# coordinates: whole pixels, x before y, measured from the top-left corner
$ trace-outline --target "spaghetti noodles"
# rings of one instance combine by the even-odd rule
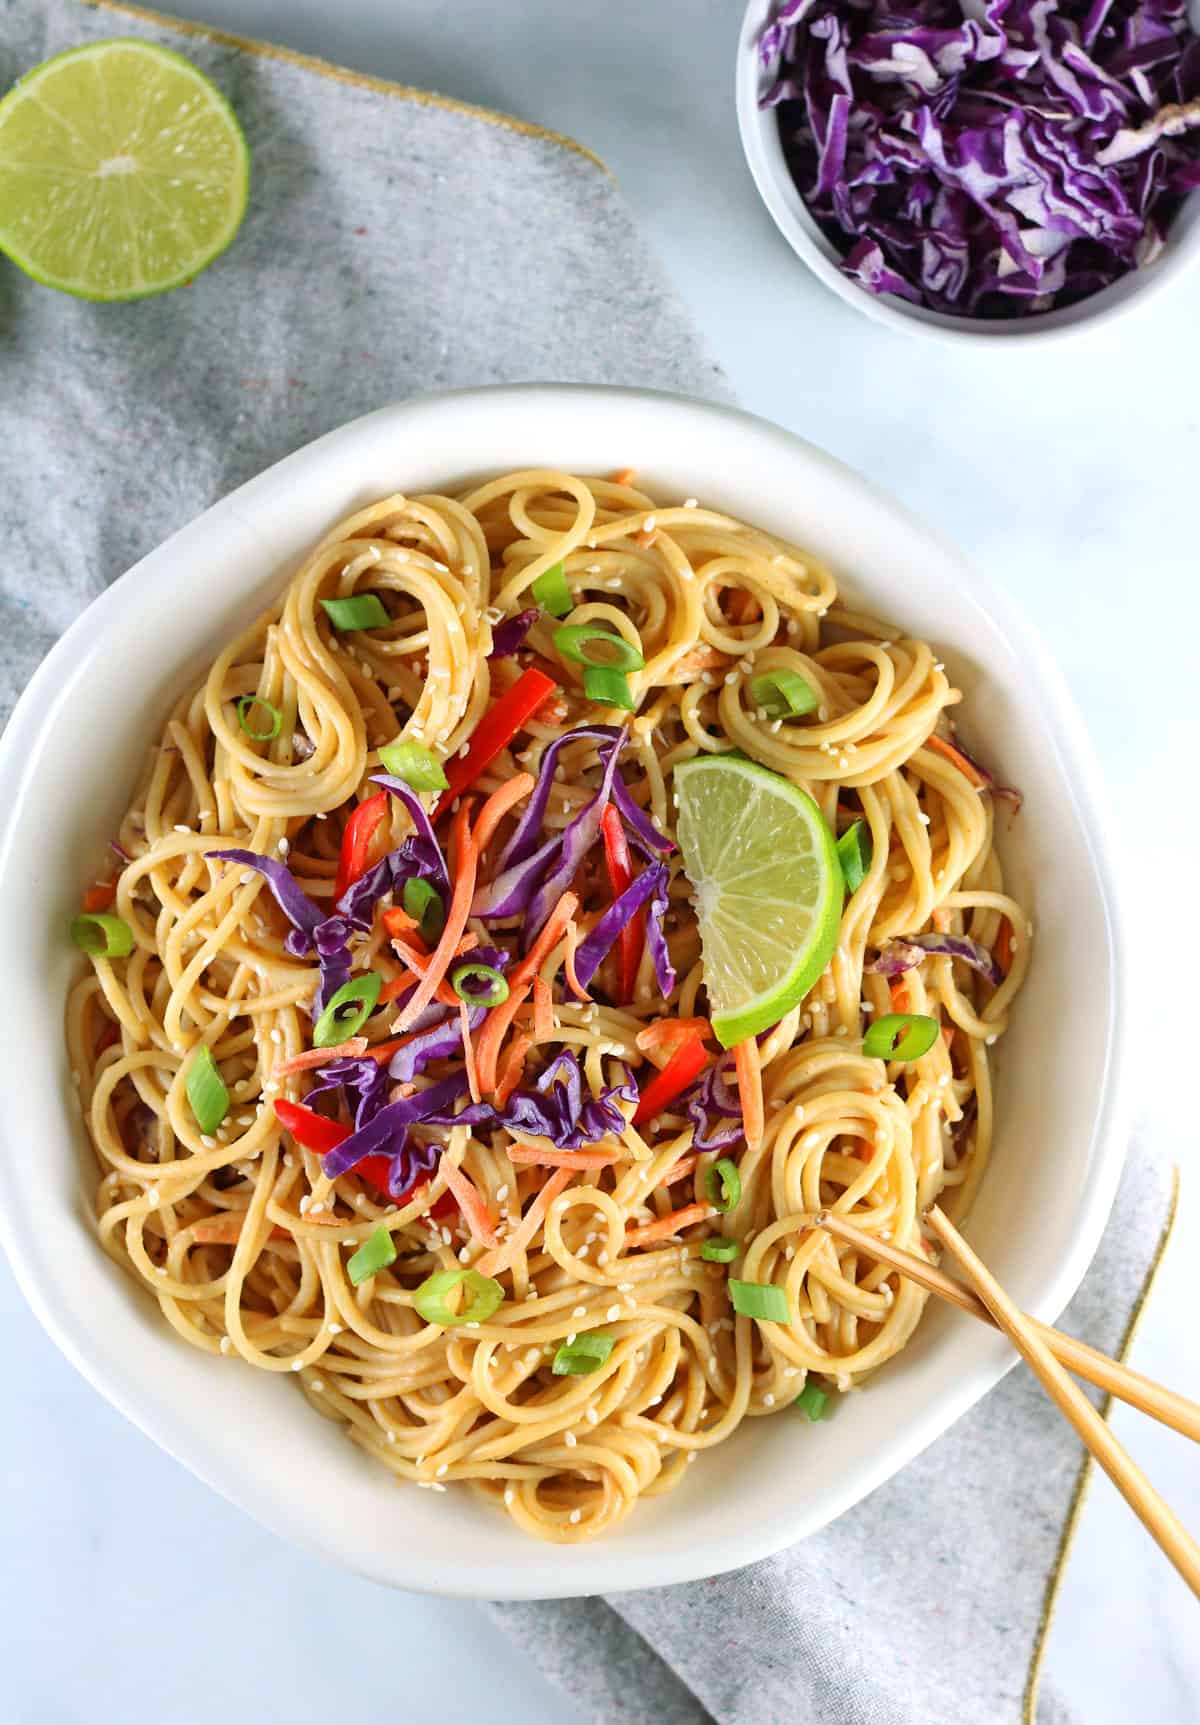
[[[657,504],[627,473],[609,481],[538,469],[498,477],[462,496],[393,496],[341,523],[169,715],[118,834],[119,874],[92,893],[130,933],[128,953],[104,938],[68,1002],[68,1038],[100,1171],[96,1204],[101,1240],[193,1346],[297,1379],[309,1402],[400,1479],[438,1490],[469,1481],[531,1534],[565,1543],[599,1534],[749,1418],[820,1404],[815,1385],[847,1390],[903,1348],[922,1314],[922,1291],[809,1224],[821,1207],[918,1251],[922,1210],[935,1199],[961,1215],[984,1172],[993,1130],[989,1056],[1027,967],[1032,930],[992,848],[996,788],[954,740],[948,714],[959,698],[932,649],[843,605],[830,572],[803,551],[701,506]],[[833,959],[805,1000],[734,1058],[712,1046],[697,922],[673,837],[672,772],[691,756],[736,749],[810,792],[835,835],[855,826],[859,853]],[[555,650],[562,624],[621,637],[632,714],[585,698],[585,670]],[[882,1059],[862,1050],[872,1020],[893,1012],[935,1019],[941,1033],[916,1060]],[[769,670],[797,675],[815,695],[811,712],[773,717],[750,689]],[[785,1322],[746,1313],[744,1286],[785,1301]],[[597,958],[614,899],[643,893]]]

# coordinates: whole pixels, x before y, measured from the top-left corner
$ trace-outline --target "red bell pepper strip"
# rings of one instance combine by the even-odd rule
[[[481,775],[558,686],[553,679],[534,668],[528,668],[518,679],[486,712],[474,732],[465,755],[456,755],[452,761],[444,763],[448,784],[434,808],[431,818],[436,822],[443,816],[453,801]]]
[[[708,1055],[699,1036],[684,1041],[666,1064],[646,1086],[642,1091],[633,1118],[633,1125],[640,1125],[652,1119],[661,1113],[692,1084],[707,1062]]]
[[[281,1098],[273,1103],[277,1117],[300,1145],[323,1155],[341,1144],[352,1135],[351,1128],[330,1120],[302,1105]],[[390,1159],[383,1154],[373,1154],[362,1158],[351,1171],[365,1180],[384,1196],[389,1197]],[[453,1194],[446,1191],[428,1213],[432,1217],[440,1220],[458,1211]],[[411,1191],[401,1195],[401,1201],[411,1199],[421,1187],[415,1186]]]
[[[601,822],[609,878],[614,901],[632,883],[633,868],[627,839],[618,809],[610,803],[604,811]],[[622,930],[618,939],[618,959],[620,1003],[629,1003],[633,998],[644,939],[644,910],[637,913]]]
[[[329,1120],[305,1106],[280,1098],[273,1105],[278,1119],[301,1146],[322,1155],[331,1151],[351,1137],[351,1129],[337,1122]]]
[[[388,796],[386,791],[381,791],[360,804],[353,812],[344,831],[334,892],[334,904],[366,870],[370,842],[387,812]]]

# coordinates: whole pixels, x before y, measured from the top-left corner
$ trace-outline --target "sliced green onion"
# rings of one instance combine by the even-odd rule
[[[728,1285],[734,1310],[740,1314],[756,1319],[785,1323],[790,1322],[790,1310],[785,1290],[774,1284],[762,1284],[737,1280],[730,1278]]]
[[[189,1066],[185,1082],[185,1088],[190,1107],[201,1133],[207,1136],[215,1133],[228,1114],[230,1103],[229,1093],[209,1047],[203,1044],[197,1051]]]
[[[469,1005],[494,1006],[502,1003],[508,999],[510,991],[506,979],[498,969],[485,964],[468,961],[454,967],[449,978],[451,986],[458,997]],[[477,978],[481,986],[473,986]]]
[[[720,1236],[711,1236],[703,1241],[700,1251],[701,1258],[710,1262],[727,1263],[737,1258],[741,1251],[740,1241]]]
[[[283,721],[282,712],[271,703],[258,695],[245,695],[236,702],[236,709],[239,725],[245,734],[255,741],[268,741],[274,739],[280,732]],[[268,717],[268,729],[254,729],[248,717],[255,707],[261,708]]]
[[[482,1323],[494,1314],[504,1301],[504,1292],[500,1282],[471,1269],[437,1271],[416,1289],[412,1297],[415,1310],[429,1323],[449,1327],[472,1323]],[[447,1296],[461,1285],[472,1297],[458,1312],[452,1311],[447,1302]]]
[[[128,956],[135,944],[132,928],[119,917],[100,913],[83,913],[74,917],[70,925],[70,935],[74,944],[90,955],[111,958]]]
[[[375,1230],[365,1243],[349,1258],[346,1268],[351,1283],[357,1286],[395,1261],[397,1254],[391,1233],[382,1226]]]
[[[585,624],[559,628],[554,631],[553,639],[556,649],[565,657],[581,665],[631,671],[642,669],[645,662],[641,653],[614,631],[597,625]]]
[[[542,609],[552,615],[558,617],[568,614],[573,607],[573,599],[566,579],[563,563],[557,562],[533,581],[531,590],[533,598]]]
[[[380,761],[388,772],[401,779],[415,791],[440,791],[448,788],[448,781],[441,764],[431,751],[418,743],[408,740],[401,740],[378,749]]]
[[[803,677],[789,669],[776,669],[761,673],[750,680],[749,693],[758,706],[772,718],[800,715],[815,710],[819,704],[819,695]]]
[[[722,1214],[730,1212],[739,1202],[742,1191],[739,1169],[729,1158],[721,1158],[706,1170],[706,1190],[711,1203]]]
[[[836,846],[847,892],[853,894],[861,884],[870,866],[873,853],[873,845],[869,828],[865,820],[858,819],[838,838]]]
[[[599,1369],[607,1361],[614,1345],[615,1337],[604,1333],[593,1331],[578,1334],[573,1341],[562,1344],[554,1355],[551,1369],[554,1375],[586,1375]]]
[[[920,1058],[932,1047],[940,1032],[939,1020],[925,1014],[885,1014],[871,1024],[863,1037],[862,1050],[864,1054],[888,1061],[907,1062]]]
[[[637,710],[626,672],[608,667],[591,666],[584,670],[583,684],[585,693],[589,699],[603,705],[619,707],[630,712]]]
[[[322,599],[321,603],[335,629],[340,632],[360,631],[389,625],[393,622],[377,594],[367,593],[344,598]]]
[[[808,1383],[797,1397],[794,1405],[804,1413],[811,1422],[823,1419],[829,1399],[829,1394],[814,1384]]]
[[[417,922],[423,939],[431,946],[439,940],[445,921],[445,908],[441,895],[428,881],[421,877],[410,877],[404,884],[402,896],[403,909]]]
[[[356,1035],[375,1009],[382,986],[382,979],[377,973],[367,972],[352,979],[337,990],[318,1019],[313,1032],[313,1045],[317,1048],[334,1046]]]

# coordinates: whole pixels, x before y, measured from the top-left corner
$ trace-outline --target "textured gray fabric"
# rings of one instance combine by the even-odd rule
[[[669,1691],[671,1725],[871,1725],[1017,1725],[1046,1597],[1083,1452],[1030,1373],[1019,1367],[947,1434],[896,1477],[818,1535],[766,1562],[707,1581],[591,1601],[592,1618],[545,1603],[493,1605],[492,1611],[599,1725],[620,1725],[655,1713],[628,1704],[641,1691],[654,1657],[691,1691],[691,1710],[680,1710],[674,1682]],[[1100,1251],[1061,1326],[1109,1354],[1118,1348],[1169,1212],[1172,1176],[1168,1159],[1134,1148]],[[1082,1725],[1077,1712],[1047,1689],[1037,1706],[1037,1725]]]
[[[146,37],[178,48],[216,79],[242,118],[252,154],[252,198],[246,224],[229,252],[185,290],[131,305],[98,306],[39,288],[0,259],[0,528],[7,551],[0,570],[0,720],[52,641],[102,587],[210,503],[271,463],[340,423],[401,397],[469,385],[529,380],[624,383],[724,398],[728,389],[643,242],[611,177],[584,152],[487,116],[349,82],[70,0],[0,0],[0,92],[22,71],[66,47],[113,35]]]
[[[477,115],[318,76],[307,69],[64,0],[0,0],[0,87],[51,52],[111,34],[147,36],[178,47],[218,79],[246,124],[255,171],[250,217],[232,251],[186,290],[134,306],[97,307],[45,291],[0,262],[0,527],[7,552],[0,570],[0,718],[54,638],[107,582],[224,492],[323,431],[395,398],[442,388],[521,379],[630,382],[721,398],[727,389],[644,246],[612,181],[580,152]],[[1025,1374],[1016,1372],[934,1448],[823,1534],[755,1569],[691,1586],[614,1598],[496,1607],[500,1621],[599,1725],[654,1719],[658,1725],[918,1725],[1003,1725],[1016,1719],[1044,1593],[1079,1460],[1078,1447]],[[1137,1156],[1097,1264],[1068,1316],[1068,1327],[1107,1350],[1115,1346],[1153,1250],[1167,1202],[1165,1165]],[[1039,1725],[1074,1720],[1068,1707],[1046,1708]]]

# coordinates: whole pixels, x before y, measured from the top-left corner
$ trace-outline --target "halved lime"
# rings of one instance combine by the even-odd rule
[[[248,198],[249,156],[243,133],[231,108],[211,81],[180,55],[146,42],[120,38],[65,52],[30,72],[0,102],[0,249],[38,282],[96,301],[129,300],[163,292],[191,279],[228,247],[243,219]]]
[[[778,775],[741,757],[703,755],[678,765],[673,776],[678,804],[677,833],[686,874],[694,886],[711,1020],[717,1038],[726,1048],[771,1026],[805,996],[830,961],[838,938],[844,886],[832,836],[813,798]]]

